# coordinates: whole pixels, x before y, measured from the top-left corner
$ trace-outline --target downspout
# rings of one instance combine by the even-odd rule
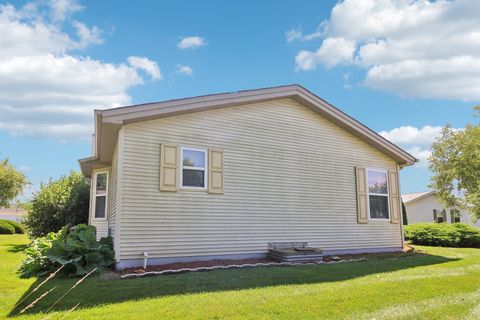
[[[401,238],[400,236],[401,241],[401,245],[402,251],[403,251],[405,239],[404,238],[403,216],[402,209],[402,202],[401,195],[402,195],[401,191],[400,174],[400,170],[403,168],[397,164],[398,187],[399,195],[399,207],[401,211],[400,214],[400,226]]]

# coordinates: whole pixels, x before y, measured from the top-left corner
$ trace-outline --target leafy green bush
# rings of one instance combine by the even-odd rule
[[[41,276],[57,269],[63,265],[62,272],[65,274],[81,276],[86,274],[95,268],[102,269],[112,266],[114,262],[114,255],[111,238],[103,238],[98,241],[96,239],[94,226],[81,224],[70,228],[64,226],[59,232],[55,233],[51,232],[44,237],[35,239],[28,247],[25,251],[27,258],[20,266],[19,271],[22,277]]]
[[[434,246],[453,247],[480,247],[480,229],[471,226],[463,223],[447,224],[449,223],[419,223],[405,226],[405,238],[414,244]]]
[[[24,234],[25,232],[24,227],[19,223],[15,221],[7,220],[0,220],[1,222],[5,222],[11,225],[14,229],[14,233],[20,234]]]
[[[26,217],[24,223],[30,236],[36,237],[46,236],[49,232],[60,230],[64,225],[75,225],[88,222],[89,194],[90,190],[89,181],[79,173],[73,171],[67,176],[63,176],[57,180],[51,180],[46,184],[42,184],[39,191],[34,194],[32,200],[28,203],[27,208],[29,213]]]
[[[0,220],[0,234],[14,234],[15,232],[15,228],[6,220]]]

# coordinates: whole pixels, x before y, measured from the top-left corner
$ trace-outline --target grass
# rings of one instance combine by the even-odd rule
[[[480,249],[416,247],[424,253],[403,257],[388,255],[364,261],[327,265],[292,267],[258,268],[239,270],[224,270],[202,273],[194,273],[125,280],[106,280],[98,277],[88,278],[64,298],[54,309],[50,319],[107,319],[321,319],[480,319]],[[16,266],[23,258],[21,251],[27,242],[26,235],[0,235],[0,317],[13,317],[17,319],[40,319],[48,315],[43,314],[77,279],[55,279],[48,282],[44,287],[27,299],[27,304],[51,288],[57,287],[25,315],[17,316],[18,310],[12,310],[14,305],[40,283],[41,279],[19,279],[15,273]],[[67,313],[78,303],[78,309]]]

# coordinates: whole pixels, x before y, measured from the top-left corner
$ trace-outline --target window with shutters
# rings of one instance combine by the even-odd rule
[[[460,213],[458,209],[450,209],[451,223],[459,223],[461,222],[460,217]]]
[[[369,215],[370,219],[375,220],[388,220],[390,216],[389,213],[389,205],[388,184],[387,171],[379,170],[371,170],[367,170],[368,195],[369,211]]]
[[[95,197],[94,204],[94,219],[105,219],[106,217],[107,200],[108,184],[108,174],[107,170],[102,172],[96,172],[94,178],[95,176],[94,183],[95,183],[94,188],[95,188],[94,193]]]
[[[207,179],[207,150],[189,148],[183,147],[181,150],[181,168],[180,175],[181,187],[185,188],[200,189],[206,189]]]

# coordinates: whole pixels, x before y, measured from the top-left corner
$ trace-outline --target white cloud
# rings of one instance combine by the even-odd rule
[[[308,34],[303,34],[301,30],[295,29],[291,29],[285,33],[285,35],[287,43],[290,43],[296,40],[299,40],[305,42],[305,41],[309,41],[314,39],[319,38],[323,35],[321,31],[316,31],[312,33]]]
[[[103,41],[100,34],[101,33],[99,28],[95,26],[88,28],[85,24],[75,20],[72,24],[76,28],[76,32],[79,38],[78,44],[77,44],[76,48],[81,49],[85,48],[91,45],[101,44]]]
[[[404,96],[427,98],[454,99],[469,101],[480,101],[480,14],[480,1],[470,0],[458,0],[454,1],[440,0],[433,2],[428,1],[360,0],[345,0],[335,5],[331,12],[330,19],[322,23],[320,32],[323,38],[321,45],[316,51],[300,50],[295,58],[297,70],[313,70],[319,65],[330,67],[341,64],[356,65],[366,70],[365,84],[369,87],[388,91]],[[287,42],[302,38],[303,34],[299,31],[292,30],[287,33]]]
[[[177,45],[178,50],[179,49],[184,49],[195,48],[203,46],[207,44],[204,38],[203,38],[199,36],[191,36],[187,37],[183,37]]]
[[[76,12],[84,8],[75,0],[49,0],[48,3],[51,8],[51,16],[53,20],[59,21],[63,21],[69,17]]]
[[[380,135],[394,143],[404,148],[408,152],[420,160],[419,165],[425,168],[428,164],[427,159],[431,153],[431,145],[440,134],[442,127],[440,126],[434,126],[426,125],[420,128],[409,126],[404,126],[392,129],[389,131],[383,131],[379,132]],[[452,129],[458,131],[463,129],[454,129]]]
[[[352,61],[353,55],[355,50],[355,46],[354,42],[341,38],[329,38],[324,40],[320,48],[316,52],[306,51],[305,50],[298,53],[296,57],[297,69],[300,70],[314,70],[318,64],[322,64],[327,67],[331,67],[341,63],[348,63]]]
[[[88,26],[71,18],[72,14],[82,8],[74,1],[39,1],[28,3],[22,7],[16,8],[11,5],[0,5],[0,59],[0,129],[13,135],[43,137],[65,140],[76,139],[90,139],[92,128],[93,109],[116,107],[130,103],[130,98],[126,91],[133,86],[142,84],[145,80],[137,70],[141,69],[154,79],[161,79],[161,74],[157,63],[141,57],[130,57],[127,63],[114,64],[97,60],[80,55],[76,51],[102,42],[100,28]],[[71,26],[73,35],[66,31]]]
[[[379,134],[394,143],[404,145],[409,144],[413,144],[430,145],[434,142],[435,138],[439,135],[442,128],[441,126],[434,126],[426,125],[421,128],[417,128],[412,126],[404,126],[393,129],[389,131],[381,131]]]
[[[143,57],[131,56],[127,59],[130,65],[134,68],[143,70],[153,78],[151,79],[162,79],[162,75],[159,67],[157,63],[148,59],[148,58]]]
[[[290,43],[296,40],[301,38],[302,36],[302,32],[298,30],[293,29],[285,32],[285,35],[287,43]]]
[[[17,167],[18,170],[24,172],[31,171],[32,168],[28,166],[22,165],[21,165]]]
[[[177,73],[185,75],[193,75],[193,69],[189,66],[178,64],[176,67],[176,73]]]

